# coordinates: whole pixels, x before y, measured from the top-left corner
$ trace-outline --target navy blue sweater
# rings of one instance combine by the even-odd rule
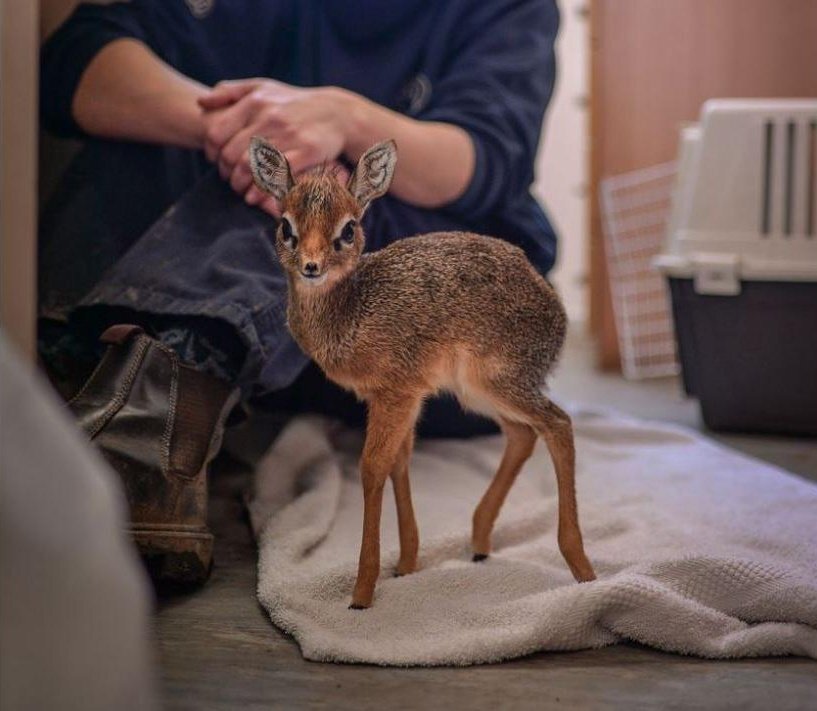
[[[266,76],[301,86],[337,85],[359,93],[378,103],[418,119],[450,122],[470,132],[477,153],[473,180],[460,198],[438,211],[448,225],[490,233],[520,245],[543,273],[550,269],[555,257],[555,235],[542,209],[529,192],[542,119],[553,88],[555,70],[553,45],[559,23],[555,0],[134,0],[106,5],[81,5],[45,44],[41,54],[41,112],[45,127],[61,135],[83,135],[71,114],[71,102],[82,72],[101,47],[118,38],[129,37],[143,41],[163,60],[187,76],[209,85],[225,79]],[[106,175],[106,152],[117,150],[115,142],[90,140],[95,159],[80,170],[84,178],[131,194],[121,220],[141,231],[208,168],[200,152],[141,146],[140,176],[149,186],[134,184],[134,179],[118,174]],[[412,208],[407,223],[390,227],[406,234],[443,227],[435,213]]]

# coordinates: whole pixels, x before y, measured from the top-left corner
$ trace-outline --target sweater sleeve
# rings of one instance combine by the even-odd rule
[[[436,83],[429,106],[417,118],[446,122],[462,127],[469,133],[474,143],[476,158],[474,176],[463,194],[445,208],[447,212],[472,218],[484,217],[528,191],[534,176],[533,167],[545,110],[552,93],[555,77],[554,43],[559,23],[558,11],[553,0],[502,0],[473,3],[467,18],[456,31],[452,41],[447,69]]]
[[[82,4],[72,14],[50,37],[40,49],[40,109],[41,119],[45,128],[61,136],[78,136],[83,134],[72,114],[73,98],[82,75],[96,54],[109,43],[120,38],[132,38],[145,41],[146,35],[140,16],[139,2],[126,3],[118,2],[110,5]]]

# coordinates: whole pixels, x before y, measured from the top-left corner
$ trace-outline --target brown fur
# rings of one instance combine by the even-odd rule
[[[443,232],[403,239],[377,252],[362,255],[364,238],[358,223],[370,200],[386,191],[394,167],[393,144],[380,144],[365,154],[345,190],[331,174],[308,175],[296,184],[269,185],[264,176],[289,174],[282,155],[262,175],[254,169],[257,184],[271,192],[280,187],[282,212],[297,233],[297,246],[291,248],[278,230],[277,249],[289,279],[288,323],[294,338],[333,380],[368,402],[369,415],[361,468],[364,497],[364,523],[358,576],[351,607],[369,607],[380,568],[379,533],[383,489],[387,478],[392,478],[399,520],[401,553],[396,574],[408,574],[416,569],[418,537],[410,495],[408,468],[415,424],[425,397],[442,390],[453,392],[466,407],[497,419],[507,437],[506,450],[497,474],[474,512],[472,541],[476,561],[489,554],[491,530],[516,475],[533,450],[537,435],[545,440],[554,463],[559,494],[559,547],[577,581],[594,580],[594,572],[584,553],[576,510],[573,436],[569,417],[543,395],[542,389],[562,347],[566,329],[566,314],[555,291],[534,269],[520,249],[501,240],[467,233]],[[356,221],[353,244],[339,244],[337,233],[348,218]],[[318,264],[319,284],[302,276],[307,262]],[[266,144],[262,145],[265,159],[273,149]]]

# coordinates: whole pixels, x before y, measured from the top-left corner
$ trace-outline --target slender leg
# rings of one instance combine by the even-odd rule
[[[407,433],[400,450],[397,463],[391,474],[398,519],[400,546],[400,556],[395,575],[400,576],[412,573],[416,570],[419,541],[418,530],[412,503],[409,479],[409,462],[414,442],[414,433],[413,429]]]
[[[585,553],[578,518],[575,488],[575,452],[572,425],[569,415],[551,402],[547,401],[544,416],[536,426],[547,445],[553,462],[557,479],[559,518],[558,525],[558,541],[560,550],[576,580],[580,582],[592,581],[596,578],[593,568]]]
[[[380,568],[380,524],[383,490],[386,479],[396,466],[402,444],[414,425],[419,409],[419,402],[408,398],[391,398],[387,399],[371,399],[369,409],[366,440],[361,460],[361,475],[364,498],[364,519],[358,573],[352,597],[351,609],[364,609],[371,605]]]
[[[472,544],[474,553],[473,560],[478,561],[486,559],[491,549],[491,533],[499,512],[518,473],[531,454],[536,443],[536,432],[528,425],[501,419],[500,423],[506,436],[506,448],[500,465],[491,483],[482,498],[473,515]]]

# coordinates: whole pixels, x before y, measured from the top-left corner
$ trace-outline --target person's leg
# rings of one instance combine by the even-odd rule
[[[87,344],[101,335],[106,353],[90,378],[69,404],[82,427],[120,474],[130,503],[132,532],[156,579],[178,583],[201,582],[209,571],[212,537],[206,527],[206,470],[220,443],[225,419],[238,387],[247,396],[254,392],[279,389],[292,381],[308,361],[288,334],[285,322],[286,284],[273,251],[270,218],[243,204],[215,174],[201,181],[131,246],[69,315],[68,326],[76,339]]]
[[[259,210],[246,206],[215,173],[211,173],[190,190],[127,251],[72,311],[69,322],[82,334],[119,321],[125,313],[203,371],[234,380],[245,396],[277,390],[293,382],[308,361],[291,338],[286,326],[286,279],[278,263],[273,244],[274,220]]]

